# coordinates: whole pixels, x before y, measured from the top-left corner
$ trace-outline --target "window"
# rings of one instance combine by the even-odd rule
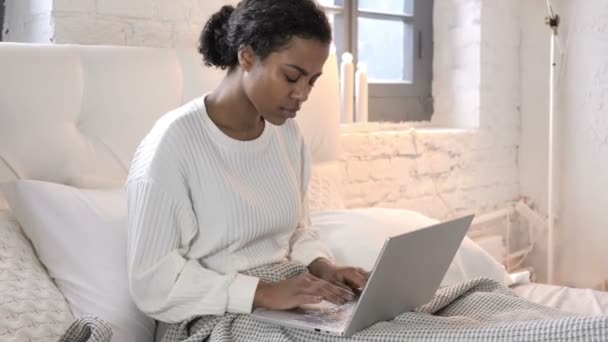
[[[4,8],[5,4],[3,0],[0,0],[0,43],[3,39],[4,24],[3,26],[4,19]]]
[[[432,76],[432,22],[433,0],[319,0],[320,4],[324,7],[330,18],[334,34],[334,42],[339,60],[343,52],[352,52],[355,65],[359,61],[365,62],[368,70],[369,84],[369,121],[409,121],[430,120],[433,111],[431,94]]]

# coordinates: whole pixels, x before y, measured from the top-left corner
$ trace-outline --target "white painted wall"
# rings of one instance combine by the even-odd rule
[[[521,130],[519,156],[519,165],[521,194],[529,199],[531,205],[546,218],[547,212],[548,133],[549,87],[549,42],[550,29],[544,24],[544,19],[547,14],[546,0],[520,0],[521,26],[521,51],[520,55],[521,69],[521,83],[520,87],[521,105]],[[539,232],[541,242],[536,247],[530,258],[530,263],[534,264],[539,279],[547,280],[546,249],[547,236],[546,231]]]
[[[435,0],[434,9],[434,42],[433,81],[434,113],[431,121],[436,125],[464,128],[475,128],[479,126],[480,108],[481,56],[480,50],[481,42],[481,28],[482,0]]]
[[[506,1],[484,0],[482,4],[481,29],[480,69],[481,73],[480,88],[480,110],[479,123],[480,129],[489,132],[492,136],[501,137],[510,145],[517,145],[519,141],[520,123],[520,114],[519,110],[520,100],[520,7],[517,1]]]
[[[596,285],[603,279],[608,278],[608,267],[606,249],[608,241],[608,217],[605,212],[608,202],[608,157],[608,58],[608,2],[600,0],[590,0],[576,5],[564,2],[563,10],[565,25],[564,29],[569,46],[563,65],[564,71],[561,86],[557,89],[559,113],[560,169],[559,195],[558,246],[559,250],[557,276],[563,283],[571,283],[572,279],[576,279],[575,285],[590,286]]]
[[[547,14],[546,0],[519,0],[526,6],[521,6],[521,17],[522,21],[521,34],[521,84],[520,88],[521,100],[521,147],[519,152],[520,160],[520,179],[522,194],[531,198],[540,212],[547,214],[547,184],[546,180],[548,160],[548,127],[549,95],[550,29],[544,24],[544,18]]]
[[[560,283],[578,286],[596,286],[608,277],[606,246],[608,242],[608,218],[606,211],[608,200],[608,141],[608,48],[608,3],[602,0],[576,1],[552,1],[563,21],[560,33],[562,44],[567,46],[566,54],[559,68],[561,72],[561,78],[557,90],[557,110],[558,130],[556,138],[558,155],[557,191],[557,259],[556,280]],[[530,17],[525,21],[522,31],[535,33],[526,37],[522,57],[522,69],[528,73],[522,80],[522,100],[523,126],[521,147],[521,176],[522,194],[530,197],[546,211],[546,162],[547,116],[545,112],[548,99],[547,93],[532,89],[548,79],[548,29],[539,30],[537,21],[532,18],[533,14],[529,13]],[[537,4],[530,8],[539,14],[543,13],[543,5]]]

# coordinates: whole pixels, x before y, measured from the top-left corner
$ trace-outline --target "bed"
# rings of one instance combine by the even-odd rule
[[[203,67],[196,51],[102,46],[48,45],[1,43],[0,50],[0,181],[4,197],[0,196],[0,294],[0,340],[53,341],[66,336],[78,340],[102,341],[113,333],[113,341],[153,341],[156,323],[140,313],[128,299],[120,269],[112,269],[123,264],[125,201],[121,187],[127,174],[133,151],[158,117],[210,89],[223,77],[221,72]],[[321,78],[297,119],[312,154],[313,169],[309,195],[313,222],[321,228],[322,237],[336,251],[337,260],[365,265],[371,264],[384,237],[405,229],[416,229],[437,221],[417,213],[404,210],[375,208],[345,209],[340,193],[339,140],[339,94],[336,56],[330,56]],[[512,284],[504,270],[470,240],[466,240],[444,280],[446,285],[479,277],[486,277],[513,288],[516,293],[533,301],[568,311],[591,314],[608,313],[608,293],[536,284]],[[355,253],[347,251],[344,244],[359,244]],[[110,299],[122,298],[120,304],[108,306]],[[370,232],[370,224],[385,227]],[[348,238],[353,234],[366,237],[354,240]],[[6,199],[13,198],[10,209]]]
[[[537,283],[525,283],[523,284],[515,284],[510,287],[519,295],[540,304],[556,308],[565,311],[580,314],[608,314],[608,292],[591,289],[584,289]]]

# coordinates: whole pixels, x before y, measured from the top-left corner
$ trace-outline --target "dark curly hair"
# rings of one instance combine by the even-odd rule
[[[200,36],[198,50],[202,54],[205,65],[232,70],[238,65],[238,52],[241,47],[249,46],[263,60],[271,53],[279,50],[285,46],[293,36],[308,39],[315,39],[323,43],[329,44],[332,40],[331,27],[323,9],[313,0],[244,0],[239,2],[236,8],[230,5],[225,5],[208,19]]]

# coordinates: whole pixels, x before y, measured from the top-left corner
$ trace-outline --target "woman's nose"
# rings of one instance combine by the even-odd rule
[[[302,82],[300,82],[295,88],[293,92],[292,93],[292,97],[297,100],[301,103],[306,101],[309,95],[310,90],[306,83]]]

